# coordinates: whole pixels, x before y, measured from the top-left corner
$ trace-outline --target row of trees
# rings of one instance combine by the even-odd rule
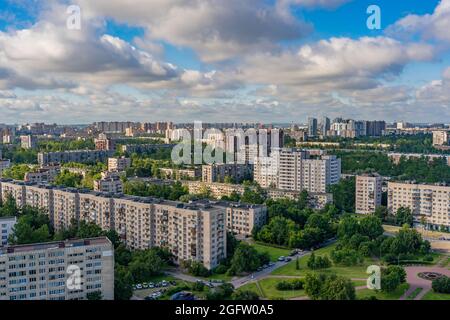
[[[179,200],[183,196],[188,194],[188,187],[184,186],[179,182],[177,182],[172,185],[164,185],[152,184],[141,181],[126,181],[124,184],[124,193],[126,194],[138,196],[150,196],[162,198],[170,200]]]

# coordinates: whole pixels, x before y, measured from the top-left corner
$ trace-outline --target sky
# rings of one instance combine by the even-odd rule
[[[53,122],[68,124],[90,123],[94,121],[254,122],[303,123],[309,117],[340,117],[371,120],[450,123],[450,0],[179,0],[49,0],[0,0],[0,123]],[[367,21],[371,16],[366,9],[375,4],[380,10],[380,29],[368,29]]]

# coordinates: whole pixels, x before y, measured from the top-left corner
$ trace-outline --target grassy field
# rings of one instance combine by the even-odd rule
[[[450,294],[438,293],[437,293],[432,290],[431,290],[427,293],[426,293],[422,299],[423,300],[449,300],[450,302]]]
[[[357,278],[364,279],[368,276],[366,272],[367,266],[377,263],[371,259],[366,259],[362,265],[346,267],[336,266],[320,271],[326,273],[333,273],[350,278]],[[282,267],[275,270],[271,273],[274,275],[301,276],[304,276],[307,272],[311,271],[307,266],[307,262],[309,258],[309,254],[299,259],[299,270],[296,270],[296,262],[295,260]],[[332,243],[332,245],[325,247],[315,251],[316,256],[325,255],[329,255],[330,253],[336,245]]]
[[[397,300],[408,290],[409,286],[409,284],[405,283],[398,287],[398,289],[391,293],[387,293],[380,291],[372,290],[368,289],[364,289],[356,291],[357,298],[359,299],[368,298],[372,296],[374,296],[379,300]]]
[[[277,259],[281,256],[287,256],[289,255],[291,251],[290,249],[286,249],[275,247],[274,247],[264,244],[253,242],[255,243],[251,243],[251,246],[255,248],[258,252],[266,252],[270,255],[271,261],[277,261]]]
[[[306,296],[304,290],[291,290],[281,291],[276,289],[276,285],[281,281],[286,280],[293,280],[289,278],[266,278],[258,281],[259,287],[255,282],[247,284],[239,288],[238,290],[249,290],[257,293],[260,297],[273,300],[276,299],[289,299],[298,297],[302,297]]]
[[[414,300],[419,293],[424,289],[421,288],[417,288],[405,299],[410,300]]]

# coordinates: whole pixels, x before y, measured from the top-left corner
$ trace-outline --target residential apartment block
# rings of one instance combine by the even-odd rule
[[[13,216],[15,217],[0,217],[0,247],[5,246],[8,244],[8,239],[11,234],[13,230],[13,228],[17,221],[17,217]]]
[[[254,180],[259,183],[262,187],[270,187],[285,190],[300,191],[305,190],[311,193],[326,193],[328,186],[339,182],[341,173],[341,160],[332,155],[323,155],[319,156],[313,155],[305,150],[284,148],[273,151],[270,157],[261,158],[257,159],[254,169]]]
[[[105,237],[97,238],[12,246],[0,248],[0,300],[77,300],[86,299],[89,293],[100,292],[104,300],[114,300],[114,255],[112,243]]]
[[[433,145],[436,146],[444,146],[449,144],[449,132],[446,130],[439,130],[431,132],[433,133]]]
[[[38,153],[38,162],[41,166],[48,165],[54,163],[66,163],[70,162],[87,163],[105,162],[106,160],[114,154],[114,150],[73,150],[69,151],[45,152]]]
[[[108,171],[114,172],[115,171],[119,171],[117,172],[124,171],[129,167],[131,166],[131,159],[126,157],[112,157],[108,159]]]
[[[16,197],[16,201],[19,206],[26,204],[39,208],[48,213],[55,230],[59,231],[68,228],[73,220],[94,222],[105,230],[113,229],[117,231],[124,242],[131,249],[143,249],[163,245],[171,250],[178,261],[188,259],[201,262],[208,268],[214,268],[226,255],[226,221],[227,211],[226,207],[207,203],[194,203],[186,204],[172,201],[168,201],[147,197],[143,198],[98,192],[93,192],[68,188],[62,188],[26,183],[1,178],[0,183],[1,196],[3,200],[10,194]]]
[[[202,182],[224,182],[227,177],[232,179],[236,183],[241,182],[246,179],[251,179],[253,171],[253,166],[249,164],[225,163],[221,164],[202,165]]]
[[[31,135],[22,135],[24,136],[20,136],[21,148],[26,149],[33,149],[37,147],[37,139],[35,136]]]
[[[101,179],[95,180],[94,181],[94,191],[99,191],[103,192],[116,194],[117,193],[123,193],[123,183],[120,176],[115,172],[111,172],[107,171],[109,172],[102,172],[102,175]]]
[[[433,227],[445,226],[448,230],[450,226],[450,186],[435,185],[427,184],[401,183],[399,182],[388,182],[388,209],[391,214],[395,214],[400,207],[405,207],[410,208],[414,216],[414,221],[420,223],[422,217],[426,219],[427,224]]]
[[[367,174],[356,176],[356,182],[355,203],[356,213],[363,214],[370,214],[374,213],[376,208],[381,205],[382,191],[382,177],[377,174]]]

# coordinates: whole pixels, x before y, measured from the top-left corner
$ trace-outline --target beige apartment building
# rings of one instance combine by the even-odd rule
[[[370,214],[374,213],[377,207],[381,206],[382,190],[382,177],[377,174],[365,174],[356,176],[355,206],[356,213],[361,214]]]
[[[86,192],[79,192],[79,219],[88,222],[94,223],[101,227],[104,230],[110,230],[112,227],[114,222],[113,220],[114,216],[113,211],[113,200],[112,196],[104,193]]]
[[[8,246],[0,249],[0,300],[79,300],[86,299],[89,293],[100,292],[104,300],[114,300],[114,255],[112,243],[105,237],[97,238],[23,245]]]
[[[414,221],[420,223],[422,217],[426,219],[427,224],[434,227],[444,226],[448,228],[450,227],[450,187],[448,186],[425,184],[404,183],[396,182],[388,182],[388,209],[391,214],[395,214],[400,207],[405,207],[410,208],[414,216]]]
[[[227,216],[227,229],[235,234],[246,236],[250,236],[255,228],[260,229],[267,221],[267,210],[266,206],[258,205],[251,205],[236,203],[226,206]]]
[[[66,188],[68,189],[60,188],[54,188],[53,191],[53,225],[56,231],[67,229],[71,226],[72,221],[78,221],[79,219],[80,208],[79,207],[80,202],[79,199],[79,194],[76,189]]]
[[[168,201],[147,197],[134,197],[117,194],[113,195],[99,192],[90,192],[76,189],[51,187],[33,184],[26,184],[15,181],[0,179],[0,189],[3,197],[12,192],[24,198],[29,205],[40,208],[48,212],[56,231],[68,228],[73,220],[79,221],[83,220],[95,223],[105,230],[113,229],[117,231],[124,242],[130,249],[144,249],[156,246],[164,246],[170,249],[178,261],[185,260],[194,260],[202,262],[208,268],[214,268],[226,255],[226,242],[227,216],[232,218],[233,224],[229,225],[233,232],[245,233],[250,232],[254,225],[262,222],[260,215],[266,208],[240,206],[227,211],[232,204],[208,202],[202,202],[186,204],[180,202]],[[243,222],[243,215],[249,218],[248,222]],[[240,219],[234,219],[234,215],[238,215]],[[21,200],[18,204],[26,204]]]
[[[202,165],[202,182],[224,182],[226,177],[232,178],[235,183],[238,183],[246,179],[251,178],[253,169],[251,165],[246,164],[242,164],[232,163],[230,164],[227,163],[219,164]]]
[[[447,130],[438,130],[432,132],[433,136],[433,145],[435,146],[439,146],[448,145],[449,141],[449,135]]]
[[[129,167],[131,166],[131,159],[123,156],[121,157],[112,157],[108,158],[108,171],[117,171],[119,172],[124,171]]]

